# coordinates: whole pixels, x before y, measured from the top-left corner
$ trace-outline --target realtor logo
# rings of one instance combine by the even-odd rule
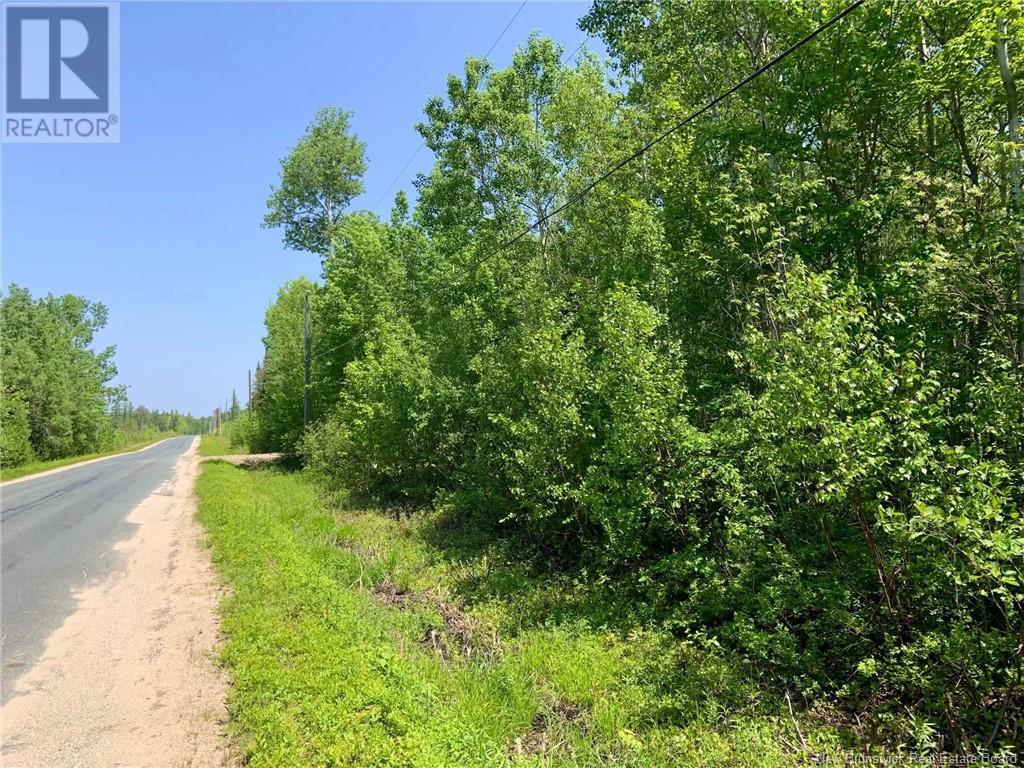
[[[119,8],[115,2],[74,5],[52,5],[33,3],[10,3],[4,5],[3,142],[119,142]]]

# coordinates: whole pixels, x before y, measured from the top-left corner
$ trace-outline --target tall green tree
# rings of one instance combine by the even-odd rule
[[[97,450],[109,439],[111,426],[106,414],[108,402],[115,392],[108,384],[116,374],[113,346],[98,351],[91,348],[95,333],[106,324],[107,312],[105,305],[75,295],[49,296],[34,300],[27,289],[12,284],[0,302],[0,326],[3,330],[0,346],[0,365],[3,371],[3,390],[7,403],[3,413],[11,420],[9,427],[13,434],[20,434],[26,422],[33,455],[40,459],[60,458]]]
[[[303,431],[303,406],[304,308],[307,294],[315,293],[318,287],[307,278],[299,278],[282,287],[276,299],[267,310],[265,319],[264,358],[254,381],[252,438],[253,448],[258,451],[294,451]]]
[[[323,256],[328,252],[334,228],[351,200],[363,191],[362,176],[365,171],[364,143],[350,133],[350,113],[335,107],[327,107],[318,111],[302,138],[281,162],[280,180],[267,202],[268,211],[264,220],[266,227],[283,227],[285,243],[291,248],[308,251]]]

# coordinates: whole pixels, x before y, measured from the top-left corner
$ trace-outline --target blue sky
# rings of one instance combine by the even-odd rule
[[[72,292],[106,303],[111,317],[98,342],[117,345],[118,383],[129,385],[133,403],[207,414],[236,388],[244,401],[247,371],[261,358],[262,315],[282,282],[300,275],[318,276],[318,257],[284,249],[279,231],[260,229],[270,185],[276,182],[278,163],[320,106],[336,105],[353,111],[353,129],[367,144],[366,192],[352,207],[371,208],[420,143],[414,128],[429,95],[442,94],[447,74],[460,71],[466,55],[484,55],[520,6],[515,2],[399,3],[173,3],[123,2],[121,6],[121,143],[6,145],[0,151],[2,186],[2,281],[24,285],[36,295]],[[549,35],[572,51],[585,36],[575,25],[589,3],[528,1],[490,56],[498,67],[508,63],[513,51],[534,29]],[[397,188],[409,190],[416,171],[427,169],[434,158],[424,148],[380,209],[385,213]]]

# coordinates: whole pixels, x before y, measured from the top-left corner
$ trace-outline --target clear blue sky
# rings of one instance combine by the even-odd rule
[[[2,281],[24,285],[36,295],[72,292],[107,304],[111,320],[98,341],[117,346],[118,383],[127,384],[133,403],[206,415],[235,388],[244,402],[247,372],[261,358],[262,315],[281,283],[302,274],[317,277],[320,265],[314,255],[284,250],[279,231],[260,229],[270,185],[277,180],[278,163],[320,106],[337,105],[354,112],[354,130],[367,144],[366,192],[353,207],[371,208],[421,141],[414,127],[429,96],[443,93],[447,74],[460,71],[466,55],[484,55],[520,6],[515,2],[397,3],[169,3],[125,2],[121,4],[121,143],[3,145],[0,155],[2,182]],[[588,3],[529,0],[490,56],[498,67],[508,64],[513,50],[535,29],[549,35],[572,51],[584,37],[576,25]],[[427,169],[434,159],[425,148],[381,207],[385,214],[396,189],[409,190],[416,171]]]

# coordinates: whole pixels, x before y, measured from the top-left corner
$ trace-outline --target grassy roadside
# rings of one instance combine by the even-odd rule
[[[165,434],[160,436],[107,451],[81,455],[46,461],[38,461],[11,468],[0,469],[0,482],[5,482],[48,470],[79,463],[86,461],[130,452],[141,449],[177,435],[171,434]]]
[[[235,678],[230,703],[234,731],[248,765],[477,766],[653,766],[790,766],[802,758],[796,747],[802,737],[817,750],[836,750],[836,737],[804,722],[799,736],[783,705],[768,700],[731,665],[649,629],[604,630],[579,588],[531,575],[503,559],[497,546],[456,528],[440,512],[401,519],[335,502],[309,477],[274,469],[247,470],[216,463],[205,465],[197,485],[200,519],[207,527],[215,562],[233,595],[223,604],[224,658]]]
[[[202,436],[198,452],[201,457],[211,457],[227,455],[243,454],[248,452],[247,448],[243,446],[233,445],[230,435],[209,433]]]

